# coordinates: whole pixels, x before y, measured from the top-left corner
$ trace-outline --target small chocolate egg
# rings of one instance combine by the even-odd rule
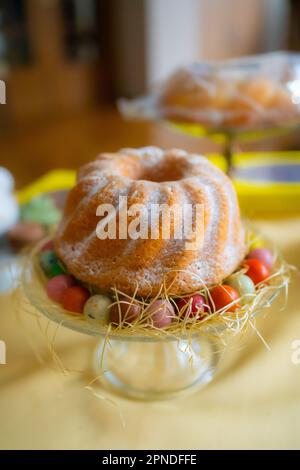
[[[251,278],[244,274],[240,273],[232,275],[226,280],[226,283],[237,291],[240,297],[248,296],[246,297],[248,298],[242,299],[240,303],[243,304],[249,300],[249,295],[254,294],[255,292],[255,286]]]
[[[271,269],[274,263],[274,257],[271,251],[265,248],[255,248],[248,253],[247,258],[248,259],[257,259],[261,261],[267,268]]]
[[[83,313],[84,306],[88,299],[89,299],[90,295],[89,291],[83,287],[78,285],[67,288],[64,292],[62,298],[62,304],[64,309],[74,314],[78,313],[79,314]]]
[[[74,285],[75,284],[75,280],[72,276],[63,274],[56,276],[49,280],[47,284],[47,293],[49,298],[54,301],[60,303],[62,302],[63,295],[66,289]]]
[[[147,315],[149,323],[153,326],[160,328],[163,328],[171,324],[172,320],[175,316],[174,308],[168,300],[164,300],[160,299],[162,300],[157,300],[152,303],[147,309],[145,313]]]
[[[96,322],[107,323],[109,316],[109,306],[111,305],[112,301],[108,296],[98,294],[100,295],[94,295],[90,297],[87,301],[84,306],[84,314],[86,318],[90,321]]]
[[[115,324],[125,323],[125,325],[129,323],[133,323],[134,321],[138,320],[141,314],[142,310],[141,306],[136,303],[131,303],[128,299],[124,298],[120,298],[118,303],[114,304],[110,310],[110,321]]]
[[[40,255],[40,263],[43,270],[47,277],[51,278],[58,275],[63,274],[67,273],[66,272],[64,268],[57,258],[54,252],[50,250],[45,250],[47,251],[43,251]]]
[[[44,229],[41,225],[34,222],[19,222],[10,229],[7,236],[12,247],[15,251],[20,250],[28,245],[29,245],[38,241],[45,236],[46,233]]]

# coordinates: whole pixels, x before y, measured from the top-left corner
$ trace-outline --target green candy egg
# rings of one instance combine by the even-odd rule
[[[239,293],[240,297],[248,296],[240,302],[242,304],[246,303],[250,299],[249,295],[254,294],[255,292],[255,286],[252,280],[247,275],[243,274],[233,274],[226,280],[226,284],[227,284],[234,288]]]
[[[40,195],[33,198],[26,204],[21,207],[20,217],[22,221],[26,221],[35,222],[39,223],[43,225],[50,226],[58,223],[61,217],[61,213],[56,207],[53,201],[49,196],[45,195]]]
[[[40,263],[43,270],[45,274],[48,278],[51,278],[61,274],[65,274],[66,272],[65,268],[63,266],[57,258],[54,252],[50,250],[49,250],[42,252],[40,256]]]

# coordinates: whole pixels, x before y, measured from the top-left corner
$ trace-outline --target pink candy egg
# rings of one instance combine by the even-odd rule
[[[203,315],[202,315],[205,310],[205,301],[204,297],[199,294],[197,294],[193,295],[193,296],[180,299],[177,303],[177,305],[180,312],[182,309],[182,314],[185,318],[186,316],[190,317],[194,317],[195,316],[199,318],[199,319],[203,317]]]
[[[274,263],[274,259],[273,255],[270,250],[269,250],[265,248],[255,248],[248,253],[247,258],[250,259],[257,259],[261,261],[267,268],[271,269]]]
[[[175,312],[173,306],[169,301],[165,300],[156,300],[149,306],[145,314],[149,317],[149,323],[158,328],[163,328],[171,324],[172,320],[175,316]]]
[[[56,276],[49,280],[47,284],[47,293],[49,298],[54,301],[60,303],[62,302],[62,298],[64,293],[67,289],[75,284],[75,280],[72,276],[68,275],[61,274],[61,275]]]
[[[119,324],[124,322],[124,324],[128,323],[132,323],[138,319],[141,314],[141,306],[133,303],[131,304],[129,300],[125,299],[120,299],[119,304],[114,304],[110,310],[110,321],[115,324]]]

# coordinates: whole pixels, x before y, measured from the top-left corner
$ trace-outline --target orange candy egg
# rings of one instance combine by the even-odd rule
[[[239,293],[232,287],[228,285],[222,284],[224,285],[219,285],[214,287],[210,290],[210,294],[212,299],[211,306],[213,311],[217,311],[225,307],[231,303],[239,298]],[[234,312],[239,306],[238,304],[235,304],[226,309],[226,311]]]
[[[259,284],[261,282],[265,281],[270,275],[270,271],[266,265],[264,263],[257,259],[248,259],[244,261],[244,266],[247,270],[245,274],[249,277],[251,278],[255,285]]]

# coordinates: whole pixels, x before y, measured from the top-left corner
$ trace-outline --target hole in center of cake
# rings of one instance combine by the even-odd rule
[[[176,181],[183,179],[184,168],[180,165],[177,164],[173,162],[166,162],[143,170],[138,179],[148,181],[156,182],[158,183]]]

